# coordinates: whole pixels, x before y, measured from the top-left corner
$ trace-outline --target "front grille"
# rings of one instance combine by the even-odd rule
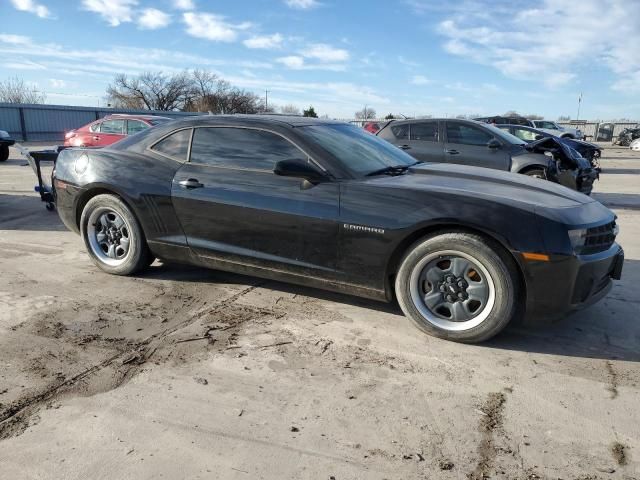
[[[617,231],[616,222],[614,221],[609,223],[587,229],[587,233],[584,245],[581,250],[581,254],[592,254],[608,250],[613,244],[615,240]]]

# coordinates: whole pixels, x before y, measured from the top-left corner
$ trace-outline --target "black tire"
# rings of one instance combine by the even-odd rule
[[[106,194],[101,194],[90,199],[83,209],[80,222],[81,234],[88,253],[94,263],[105,272],[117,275],[129,275],[140,271],[148,267],[154,259],[147,245],[144,233],[133,213],[121,199],[114,195]],[[96,244],[98,242],[96,230],[103,227],[98,220],[93,221],[96,215],[104,216],[109,214],[119,215],[124,222],[128,244],[126,253],[120,259],[110,259],[104,250],[100,253],[100,246]]]
[[[452,232],[439,234],[419,240],[410,248],[402,261],[396,276],[395,290],[399,305],[407,317],[422,331],[430,335],[449,340],[466,343],[475,343],[485,341],[499,333],[522,310],[518,307],[520,288],[519,279],[514,262],[499,244],[494,241],[476,234]],[[442,268],[441,262],[450,262],[450,272],[454,271],[454,263],[446,258],[467,260],[470,267],[459,276],[459,280],[465,279],[471,284],[471,274],[486,283],[489,289],[489,294],[482,305],[478,307],[476,313],[463,323],[449,320],[427,306],[426,297],[439,294],[441,286],[432,285],[428,273],[423,283],[430,285],[420,290],[421,280],[416,284],[416,278],[423,278],[423,270],[433,271],[428,267],[436,261],[436,269]],[[445,298],[449,293],[443,293],[443,298],[438,300],[446,309],[457,303],[476,302],[470,297],[465,301],[448,302]],[[424,302],[417,299],[416,294],[421,298],[425,298]],[[438,270],[449,276],[447,270]],[[445,287],[448,279],[442,280]],[[430,293],[423,293],[431,288]],[[420,289],[417,293],[414,288]]]
[[[521,173],[523,174],[532,177],[542,179],[546,179],[546,170],[543,168],[532,168]]]
[[[7,145],[0,145],[0,162],[2,162],[6,161],[9,157],[9,146]]]

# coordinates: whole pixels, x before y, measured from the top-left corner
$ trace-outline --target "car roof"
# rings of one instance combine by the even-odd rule
[[[136,119],[151,120],[160,118],[169,120],[172,118],[158,115],[144,114],[133,114],[115,113],[113,114],[109,114],[102,118],[105,119],[117,119],[121,118],[126,119]]]
[[[342,124],[347,124],[341,121],[298,116],[259,114],[238,114],[228,115],[197,115],[186,117],[171,122],[174,127],[179,124],[185,125],[212,125],[219,124],[250,125],[254,126],[263,125],[272,125],[277,124],[283,126],[295,127],[319,125]]]

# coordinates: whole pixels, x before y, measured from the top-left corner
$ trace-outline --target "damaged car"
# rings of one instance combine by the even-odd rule
[[[449,119],[414,119],[410,120],[390,121],[381,128],[377,135],[402,149],[419,161],[466,165],[503,170],[549,180],[585,194],[590,194],[597,174],[590,164],[576,152],[565,146],[560,138],[552,136],[529,144],[509,133],[492,125],[471,120]]]
[[[602,152],[602,148],[598,145],[590,142],[568,138],[561,138],[562,142],[577,152],[591,163],[592,167],[600,173],[600,160]],[[530,127],[518,125],[499,124],[495,126],[506,131],[524,141],[530,143],[544,138],[554,136],[544,131]]]
[[[117,275],[130,275],[148,268],[156,258],[348,293],[386,302],[396,299],[406,316],[424,333],[459,342],[481,342],[494,336],[515,318],[560,317],[602,299],[621,275],[625,255],[616,241],[616,215],[594,199],[553,183],[487,168],[420,162],[389,143],[357,127],[342,122],[301,117],[276,117],[268,115],[222,115],[191,117],[160,125],[102,149],[64,149],[58,156],[52,179],[57,210],[66,227],[80,234],[90,258],[103,271]]]

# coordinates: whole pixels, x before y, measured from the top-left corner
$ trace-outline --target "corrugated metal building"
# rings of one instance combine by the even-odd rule
[[[0,130],[8,131],[14,139],[21,141],[47,141],[62,142],[65,132],[82,126],[110,114],[122,113],[127,114],[152,114],[169,117],[179,117],[193,115],[198,113],[166,111],[131,110],[91,107],[84,107],[53,105],[0,103]]]

